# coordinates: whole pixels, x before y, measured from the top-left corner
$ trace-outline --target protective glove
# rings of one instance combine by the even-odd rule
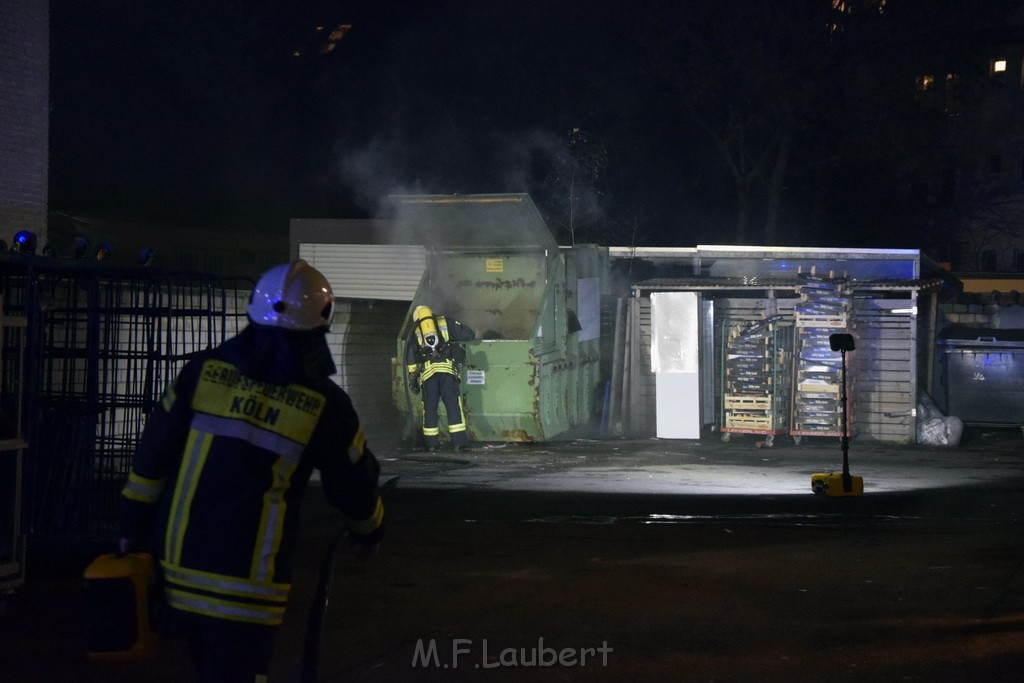
[[[418,395],[420,392],[420,386],[419,381],[417,377],[412,377],[410,380],[410,389],[412,393]]]

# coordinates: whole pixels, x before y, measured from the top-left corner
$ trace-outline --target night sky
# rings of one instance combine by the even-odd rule
[[[571,214],[580,240],[675,247],[728,241],[735,224],[736,185],[713,140],[691,115],[694,102],[713,126],[723,122],[736,101],[755,114],[747,135],[771,139],[779,120],[764,114],[803,98],[806,64],[794,62],[821,46],[804,36],[827,36],[816,3],[780,1],[770,13],[707,9],[747,3],[713,3],[529,0],[503,4],[475,0],[290,2],[265,0],[169,3],[150,0],[51,1],[51,209],[71,213],[285,231],[292,217],[356,218],[377,215],[387,193],[530,192],[566,244]],[[875,126],[883,117],[854,93],[813,91],[836,108],[798,121],[776,243],[814,245],[843,242],[851,246],[894,246],[891,229],[877,229],[878,244],[851,244],[877,236],[846,228],[857,218],[876,225],[889,200],[855,178],[887,178],[892,149],[834,154],[851,126]],[[331,53],[318,53],[330,30],[341,23],[353,26]],[[764,199],[755,190],[751,222],[762,221]],[[839,109],[847,97],[859,103],[857,111]],[[852,69],[841,70],[840,82],[855,83]],[[788,29],[770,34],[771,21]],[[761,62],[761,71],[738,73]]]

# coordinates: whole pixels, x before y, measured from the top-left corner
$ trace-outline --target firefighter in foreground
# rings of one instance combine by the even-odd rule
[[[406,340],[405,361],[409,377],[410,390],[415,394],[422,392],[422,427],[425,447],[432,452],[437,448],[439,441],[439,401],[444,403],[451,442],[456,451],[464,451],[469,445],[460,391],[460,366],[465,360],[465,350],[459,342],[469,341],[475,338],[475,330],[455,320],[436,315],[426,306],[420,305],[415,308],[413,314],[413,329]]]
[[[370,450],[349,396],[329,378],[336,371],[325,337],[333,315],[334,296],[325,277],[301,259],[269,269],[259,280],[248,306],[249,325],[237,336],[189,361],[149,418],[122,494],[121,553],[149,546],[159,561],[164,597],[177,624],[189,635],[196,677],[200,681],[264,681],[270,664],[275,634],[282,621],[290,589],[301,502],[313,469],[319,469],[326,498],[343,514],[351,537],[371,553],[383,535],[383,507],[377,491],[379,464]]]

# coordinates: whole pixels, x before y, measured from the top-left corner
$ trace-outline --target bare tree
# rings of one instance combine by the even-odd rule
[[[798,145],[830,93],[828,74],[843,43],[847,13],[826,2],[813,3],[784,1],[768,3],[707,3],[695,8],[676,36],[681,52],[674,81],[684,110],[691,121],[708,136],[733,181],[735,192],[735,239],[740,242],[755,238],[772,245],[776,240],[780,209],[793,159],[794,145]],[[751,226],[755,215],[761,216],[759,228]]]
[[[603,201],[607,194],[604,188],[604,177],[609,165],[608,153],[604,144],[591,138],[583,128],[575,126],[566,131],[564,143],[551,150],[549,171],[542,181],[543,203],[547,220],[561,234],[567,237],[569,244],[575,244],[579,241],[593,241],[605,230],[608,220]]]

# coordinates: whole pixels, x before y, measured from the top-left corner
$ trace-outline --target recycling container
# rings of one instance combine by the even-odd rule
[[[527,194],[454,196],[432,195],[394,197],[398,205],[397,223],[418,234],[429,250],[427,269],[398,336],[393,364],[393,392],[398,409],[420,419],[420,413],[407,393],[402,357],[415,306],[426,305],[436,314],[459,320],[476,330],[476,339],[464,344],[468,356],[462,372],[462,400],[470,439],[478,441],[535,442],[548,440],[587,423],[594,416],[599,374],[601,333],[600,312],[602,297],[608,294],[608,251],[595,245],[558,246],[537,209]]]
[[[935,396],[936,403],[946,415],[960,417],[965,423],[1013,426],[1024,425],[1024,330],[1008,330],[955,327],[942,332],[937,340]]]

